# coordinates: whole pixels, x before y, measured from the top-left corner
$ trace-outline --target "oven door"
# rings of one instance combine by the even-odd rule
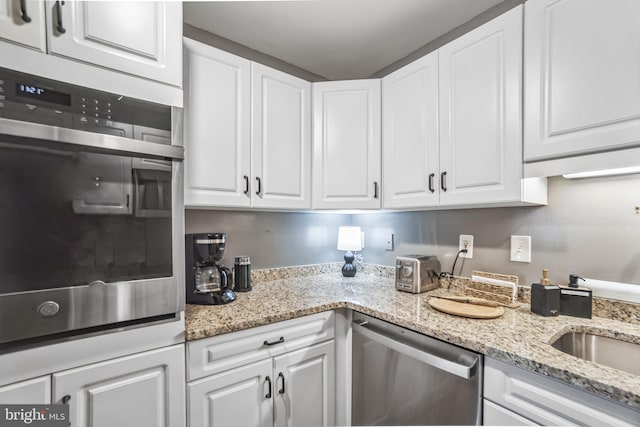
[[[182,224],[182,162],[170,158],[101,147],[0,135],[0,351],[37,343],[173,317],[184,308],[183,271]],[[100,135],[114,140],[102,145],[120,147],[132,140]],[[146,198],[136,186],[146,186]],[[156,166],[141,170],[140,164]],[[89,133],[69,130],[81,136]]]

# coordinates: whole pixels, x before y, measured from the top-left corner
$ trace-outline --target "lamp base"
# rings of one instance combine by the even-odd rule
[[[342,268],[342,272],[343,276],[348,277],[354,277],[356,273],[356,267],[353,263],[355,257],[351,251],[347,251],[344,256],[345,263]]]

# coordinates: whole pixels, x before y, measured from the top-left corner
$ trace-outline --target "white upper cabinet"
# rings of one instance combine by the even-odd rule
[[[308,209],[311,205],[310,189],[311,133],[311,83],[190,39],[185,39],[185,206],[190,207],[252,207],[278,209]]]
[[[309,209],[311,205],[311,111],[311,83],[257,63],[252,63],[252,151],[252,207]]]
[[[74,1],[60,2],[46,1],[48,48],[50,53],[74,59],[177,86],[182,84],[182,2],[122,1]]]
[[[44,9],[44,5],[42,1],[38,0],[27,0],[23,1],[11,0],[0,0],[0,39],[8,40],[19,44],[37,49],[44,52],[46,48]]]
[[[640,144],[640,3],[636,0],[527,0],[525,9],[525,161],[532,161],[563,157],[631,146]],[[611,166],[600,161],[600,170]]]
[[[185,189],[184,200],[186,206],[219,206],[248,207],[250,203],[250,161],[250,78],[251,66],[250,61],[189,39],[184,39],[185,47],[185,80],[184,84],[185,106],[185,139]]]
[[[381,117],[380,80],[363,80],[313,83],[314,124],[313,147],[313,208],[342,209],[381,208]]]
[[[396,71],[382,79],[383,103],[383,207],[388,208],[403,208],[437,206],[439,202],[439,192],[437,188],[439,181],[438,99],[438,52],[432,53]]]
[[[513,9],[444,46],[439,50],[440,154],[440,205],[449,205],[477,203],[495,203],[520,200],[523,171],[522,146],[521,92],[522,74],[522,6]]]
[[[383,142],[384,208],[420,208],[454,206],[478,206],[540,204],[546,203],[546,180],[539,178],[524,179],[522,150],[522,7],[518,6],[418,60],[383,78]]]

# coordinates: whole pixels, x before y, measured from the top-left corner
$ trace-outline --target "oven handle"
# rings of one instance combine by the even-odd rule
[[[442,370],[446,372],[468,380],[472,378],[475,374],[475,367],[479,358],[474,358],[473,362],[469,365],[465,365],[454,362],[424,351],[385,336],[366,327],[367,321],[358,323],[352,322],[352,330],[391,349],[420,361],[426,364]]]
[[[17,138],[19,142],[23,138],[57,142],[68,144],[75,146],[91,147],[109,153],[138,154],[147,155],[181,161],[184,159],[184,147],[173,145],[168,145],[111,135],[95,133],[81,130],[65,128],[28,122],[18,121],[4,118],[0,118],[0,135]],[[14,142],[10,139],[2,138],[7,142]]]

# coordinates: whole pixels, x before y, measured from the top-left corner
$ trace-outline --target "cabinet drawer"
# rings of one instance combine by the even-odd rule
[[[276,356],[291,351],[334,338],[335,332],[333,310],[296,319],[285,321],[187,343],[188,373],[188,381],[190,381],[270,357]]]
[[[636,411],[631,408],[602,398],[560,382],[493,359],[485,358],[484,385],[484,398],[537,423],[544,425],[585,425],[600,426],[604,425],[627,426],[637,426],[640,421],[640,412]]]

